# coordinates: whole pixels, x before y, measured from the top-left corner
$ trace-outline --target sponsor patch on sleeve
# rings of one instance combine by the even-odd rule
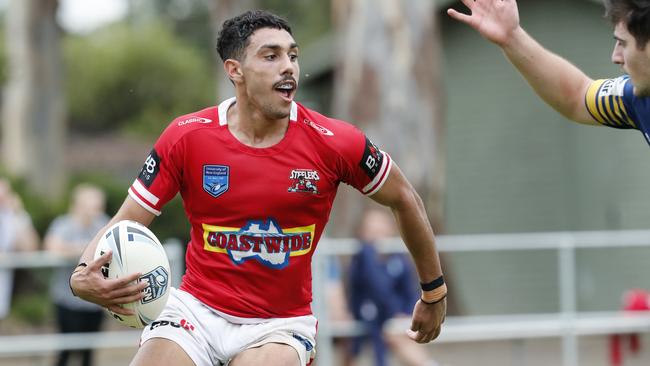
[[[374,179],[380,171],[383,162],[384,156],[374,143],[366,137],[366,142],[363,155],[359,165],[368,176],[370,179]]]
[[[138,177],[144,186],[145,185],[148,189],[156,177],[159,171],[160,165],[160,159],[155,149],[152,149],[150,153],[145,161],[141,171]]]

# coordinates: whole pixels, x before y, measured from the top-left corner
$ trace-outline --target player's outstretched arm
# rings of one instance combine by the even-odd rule
[[[118,279],[105,279],[101,272],[101,267],[110,261],[112,253],[108,252],[95,260],[93,259],[96,247],[103,232],[117,221],[128,220],[136,221],[148,226],[155,216],[132,199],[128,195],[120,209],[107,225],[102,229],[88,245],[83,252],[79,262],[88,266],[78,266],[70,277],[70,286],[75,295],[85,300],[102,306],[115,313],[125,315],[133,315],[132,311],[118,306],[138,300],[143,296],[141,292],[148,284],[142,282],[137,284],[133,283],[142,275],[138,273],[133,273]]]
[[[394,214],[402,237],[414,261],[421,283],[429,283],[442,277],[442,272],[437,251],[435,245],[434,235],[421,199],[415,190],[406,179],[395,163],[387,180],[381,189],[370,197],[379,203],[390,207]],[[422,298],[429,303],[419,300],[416,304],[413,312],[411,328],[408,332],[409,337],[419,343],[427,343],[439,336],[446,313],[446,285],[442,285],[431,291],[423,291]]]
[[[517,4],[515,0],[462,0],[469,10],[471,14],[464,14],[452,9],[448,9],[447,13],[453,18],[472,27],[485,38],[502,48],[506,56],[519,71],[538,95],[548,104],[567,118],[580,123],[597,125],[597,123],[590,115],[584,103],[584,97],[592,80],[579,69],[566,60],[547,50],[523,30],[520,25]]]

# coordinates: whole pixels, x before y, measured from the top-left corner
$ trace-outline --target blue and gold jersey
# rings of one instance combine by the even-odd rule
[[[592,117],[600,124],[610,127],[622,129],[636,129],[642,131],[649,144],[650,142],[650,97],[638,97],[633,94],[633,86],[629,76],[625,75],[614,79],[603,79],[594,81],[590,86],[585,97],[585,102],[588,110]]]

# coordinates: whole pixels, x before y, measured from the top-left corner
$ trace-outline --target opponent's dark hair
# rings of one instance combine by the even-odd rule
[[[222,60],[232,59],[241,60],[244,55],[244,51],[250,42],[249,37],[257,30],[261,28],[273,28],[286,31],[290,34],[292,34],[291,28],[288,22],[284,19],[270,12],[262,10],[252,10],[230,19],[226,20],[223,24],[218,36],[217,45],[217,50]]]
[[[605,16],[609,19],[611,23],[615,25],[622,21],[625,24],[629,32],[635,38],[638,50],[644,50],[650,39],[650,0],[605,0],[606,12]]]

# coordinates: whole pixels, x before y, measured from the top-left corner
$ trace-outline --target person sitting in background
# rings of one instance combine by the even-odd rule
[[[357,233],[361,246],[360,251],[351,258],[349,280],[349,298],[351,310],[355,318],[365,324],[366,335],[358,338],[353,342],[351,352],[354,358],[359,354],[363,343],[368,339],[372,342],[376,365],[383,366],[387,365],[386,352],[387,346],[395,356],[407,366],[430,366],[439,365],[427,353],[425,348],[409,340],[406,334],[392,334],[382,331],[387,320],[400,317],[409,318],[412,311],[412,305],[419,297],[418,287],[413,285],[416,281],[411,263],[405,254],[380,254],[375,247],[380,240],[397,236],[396,226],[388,210],[377,207],[367,210],[363,216]]]
[[[109,217],[104,213],[105,207],[105,194],[98,188],[88,184],[80,184],[73,189],[69,213],[55,219],[48,229],[44,242],[45,249],[58,254],[72,261],[79,257],[86,245],[102,227],[108,223]],[[103,317],[102,308],[95,304],[84,301],[72,295],[69,285],[69,275],[74,265],[68,267],[61,267],[56,272],[51,287],[51,296],[56,308],[57,323],[61,333],[86,332],[94,332],[99,331]],[[81,350],[82,366],[90,366],[92,362],[92,350]],[[71,351],[63,350],[57,358],[57,366],[63,366],[67,364]]]
[[[29,215],[24,209],[21,201],[18,195],[13,192],[9,183],[6,179],[0,177],[0,254],[16,251],[25,251],[36,250],[38,246],[38,236],[32,224],[32,221]],[[0,319],[4,319],[8,314],[10,309],[13,286],[13,269],[0,269]]]

